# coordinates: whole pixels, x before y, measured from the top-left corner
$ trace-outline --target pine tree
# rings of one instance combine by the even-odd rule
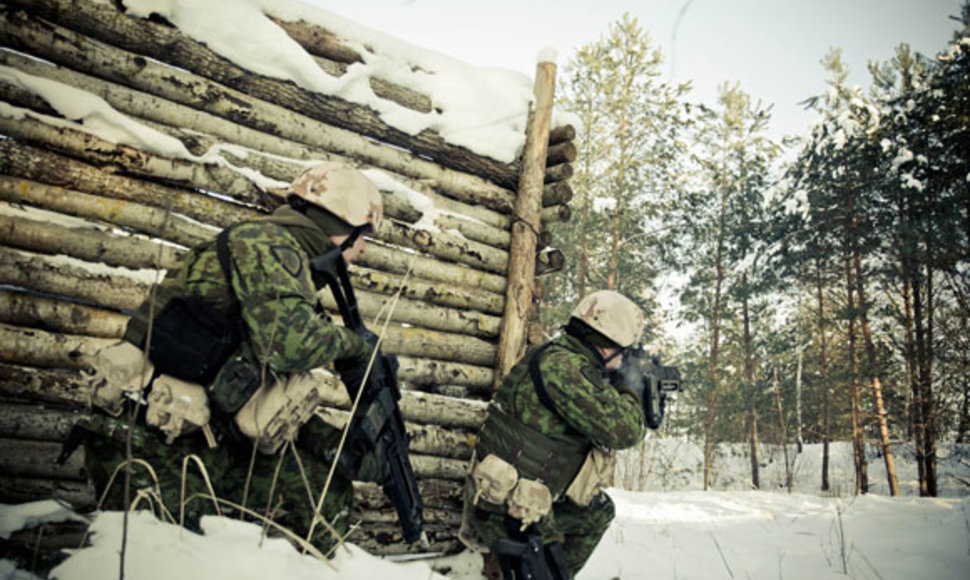
[[[567,79],[559,89],[560,108],[578,117],[583,129],[578,139],[577,171],[571,180],[574,192],[573,220],[554,229],[567,257],[567,271],[550,284],[543,317],[551,323],[559,323],[572,305],[588,292],[603,288],[614,289],[631,297],[649,312],[654,312],[654,282],[658,273],[656,231],[663,218],[662,193],[666,191],[683,146],[678,137],[682,126],[680,97],[688,87],[673,87],[659,79],[663,57],[636,19],[625,14],[600,40],[580,48],[567,68]]]

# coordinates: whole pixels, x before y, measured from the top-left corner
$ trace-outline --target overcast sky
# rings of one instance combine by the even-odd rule
[[[903,41],[929,56],[944,48],[958,24],[948,17],[959,15],[963,0],[427,0],[305,0],[362,24],[406,41],[453,56],[474,65],[514,69],[533,76],[537,54],[548,46],[557,49],[559,66],[563,69],[577,47],[598,40],[625,11],[636,17],[666,54],[665,73],[677,82],[694,81],[693,100],[712,103],[719,83],[739,80],[741,88],[765,104],[774,103],[773,134],[803,134],[812,117],[797,103],[825,90],[824,73],[819,62],[830,47],[840,47],[852,70],[851,83],[868,86],[867,61],[891,59],[894,47]]]

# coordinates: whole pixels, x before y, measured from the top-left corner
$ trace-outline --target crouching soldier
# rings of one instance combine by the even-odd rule
[[[125,455],[127,419],[121,411],[134,405],[138,420],[132,435],[132,485],[147,500],[160,501],[175,515],[184,482],[186,525],[195,528],[202,513],[215,513],[208,486],[222,501],[222,511],[234,504],[262,514],[305,537],[311,528],[318,531],[311,541],[325,552],[349,527],[353,477],[376,480],[375,461],[353,467],[363,471],[335,470],[318,524],[314,523],[317,497],[326,482],[342,433],[313,414],[320,400],[320,380],[333,368],[346,384],[360,385],[375,339],[366,331],[360,334],[337,325],[318,310],[317,285],[310,267],[311,259],[337,247],[348,264],[366,250],[363,234],[377,228],[382,215],[382,199],[376,187],[360,172],[344,165],[325,163],[302,172],[292,183],[288,203],[266,217],[228,227],[213,241],[194,248],[131,318],[123,341],[95,355],[91,380],[94,403],[106,412],[94,415],[76,432],[86,451],[86,466],[99,494],[106,492],[103,508],[125,510],[122,481],[109,485]],[[198,457],[209,475],[203,476],[190,456]]]
[[[638,340],[643,326],[643,313],[631,300],[613,291],[599,291],[584,297],[574,309],[562,335],[534,350],[515,365],[496,393],[479,436],[465,496],[465,506],[460,537],[469,548],[487,552],[485,570],[488,577],[521,578],[567,579],[576,575],[592,553],[614,517],[614,504],[600,488],[612,470],[612,450],[632,447],[643,439],[646,429],[640,390],[612,387],[605,374],[621,365],[624,351]]]

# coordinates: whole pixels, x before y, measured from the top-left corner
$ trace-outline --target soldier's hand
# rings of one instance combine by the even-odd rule
[[[362,385],[366,372],[370,356],[345,359],[341,359],[334,361],[334,368],[351,394],[355,393],[358,388]]]

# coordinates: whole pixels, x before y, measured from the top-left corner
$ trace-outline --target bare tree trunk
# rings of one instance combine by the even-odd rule
[[[785,466],[785,485],[790,494],[792,491],[793,481],[791,468],[791,464],[788,453],[787,440],[787,427],[779,383],[777,365],[774,365],[773,372],[773,390],[776,402],[779,423],[780,435],[780,443],[782,447]]]
[[[747,396],[750,403],[748,424],[749,434],[749,447],[752,487],[760,490],[759,463],[758,418],[757,403],[757,390],[755,386],[754,373],[753,350],[749,304],[747,293],[747,273],[742,275],[741,285],[745,293],[742,299],[742,308],[744,352],[744,368],[746,384]]]
[[[848,256],[845,257],[845,265],[847,300],[847,307],[849,312],[848,331],[848,360],[851,394],[852,435],[856,478],[855,494],[868,493],[868,483],[864,428],[861,413],[861,396],[858,375],[858,357],[856,343],[856,318],[855,303],[853,291],[853,275]]]
[[[816,288],[818,312],[819,374],[822,391],[822,438],[823,452],[821,472],[821,490],[827,492],[830,488],[829,472],[830,454],[830,413],[831,391],[829,383],[826,320],[821,261],[816,258]]]
[[[863,277],[860,252],[855,247],[854,252],[854,261],[856,273],[856,290],[859,298],[860,318],[866,350],[868,372],[870,376],[872,393],[874,400],[877,419],[889,487],[890,495],[895,496],[899,494],[898,478],[896,473],[895,464],[890,438],[888,423],[882,392],[881,382],[879,376],[875,346],[872,339],[868,316],[868,303],[865,291],[865,281]]]

